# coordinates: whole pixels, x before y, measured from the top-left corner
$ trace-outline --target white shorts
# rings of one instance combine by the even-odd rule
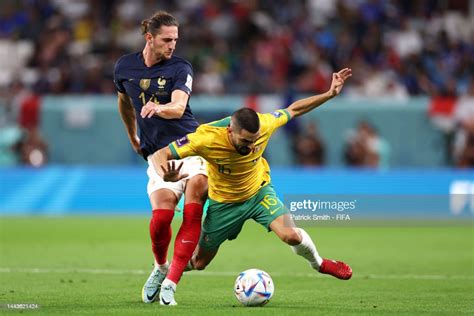
[[[148,160],[148,165],[147,173],[149,180],[147,186],[147,192],[149,196],[155,191],[161,189],[168,189],[174,192],[178,200],[180,199],[185,190],[186,184],[189,179],[196,175],[201,174],[207,176],[206,162],[202,157],[196,156],[187,157],[183,159],[179,160],[173,160],[180,163],[183,162],[183,165],[181,169],[181,173],[187,173],[189,176],[177,182],[166,182],[157,174],[149,156],[147,160]]]

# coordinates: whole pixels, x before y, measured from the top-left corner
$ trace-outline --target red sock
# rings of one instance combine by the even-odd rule
[[[154,209],[152,215],[149,227],[152,244],[152,250],[154,254],[156,260],[158,264],[162,264],[166,263],[168,249],[172,235],[171,224],[174,214],[174,210],[162,209]]]
[[[184,206],[183,215],[183,222],[176,237],[174,249],[174,253],[167,277],[170,280],[177,284],[179,281],[187,264],[191,257],[196,247],[199,240],[201,229],[201,221],[203,209],[201,204],[195,203],[189,203]]]

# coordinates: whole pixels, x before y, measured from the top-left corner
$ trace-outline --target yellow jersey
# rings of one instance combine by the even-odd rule
[[[247,200],[257,193],[262,186],[270,183],[270,169],[268,163],[262,156],[270,138],[275,130],[288,122],[292,118],[287,110],[279,110],[272,113],[258,114],[260,123],[259,136],[251,153],[244,156],[238,153],[228,137],[227,126],[229,126],[231,117],[199,126],[196,131],[170,144],[169,148],[176,159],[181,159],[190,156],[201,156],[207,161],[208,173],[209,197],[217,202],[228,203],[241,202]]]

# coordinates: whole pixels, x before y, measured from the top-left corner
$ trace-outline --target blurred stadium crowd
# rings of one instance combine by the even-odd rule
[[[213,95],[228,94],[283,93],[291,90],[295,93],[318,93],[327,90],[333,70],[348,66],[356,74],[345,88],[345,94],[354,97],[379,97],[402,100],[412,96],[423,95],[433,97],[432,116],[436,117],[446,111],[443,103],[448,97],[449,117],[453,112],[452,107],[458,98],[469,97],[468,106],[459,120],[439,124],[450,134],[461,125],[465,144],[474,142],[474,114],[472,109],[474,66],[474,10],[469,1],[455,0],[296,0],[220,0],[155,1],[151,0],[1,0],[0,8],[0,92],[11,108],[27,99],[33,109],[36,101],[31,95],[78,93],[114,94],[115,90],[112,81],[114,63],[122,54],[142,50],[144,43],[139,28],[141,21],[160,8],[174,14],[180,22],[180,38],[176,54],[190,60],[195,71],[194,92]],[[30,118],[20,124],[35,125],[35,118]]]
[[[111,78],[114,63],[121,54],[142,50],[143,40],[139,30],[140,21],[158,9],[165,9],[175,14],[181,23],[179,44],[177,53],[191,61],[196,73],[196,93],[223,93],[280,92],[290,86],[298,92],[320,92],[326,89],[332,71],[349,65],[357,74],[351,84],[351,93],[367,96],[402,97],[409,95],[432,94],[439,92],[463,93],[474,74],[474,21],[469,14],[469,1],[441,0],[398,1],[382,0],[309,0],[305,1],[271,0],[214,1],[210,0],[166,1],[131,0],[23,0],[19,1],[3,0],[0,5],[0,31],[2,58],[0,62],[3,69],[0,82],[3,87],[19,80],[31,85],[40,93],[114,93]]]

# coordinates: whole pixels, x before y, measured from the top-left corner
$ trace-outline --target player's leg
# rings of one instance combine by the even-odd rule
[[[152,215],[149,226],[153,252],[155,260],[155,266],[168,270],[168,263],[167,258],[168,248],[172,237],[171,223],[174,216],[174,211],[177,204],[177,198],[174,192],[168,189],[160,189],[150,194],[150,201],[152,208]]]
[[[289,214],[282,214],[270,223],[269,227],[281,240],[290,245],[294,253],[301,256],[307,260],[311,266],[313,268],[324,274],[329,274],[337,278],[345,280],[351,278],[352,274],[351,268],[343,262],[326,259],[321,258],[314,243],[311,238],[304,229],[296,227],[293,220]]]
[[[292,250],[297,254],[305,258],[314,269],[319,269],[323,260],[320,256],[313,242],[308,234],[303,229],[297,228],[289,214],[282,214],[270,223],[269,228],[284,242],[291,246]]]
[[[189,261],[187,265],[187,271],[194,270],[203,270],[212,260],[218,252],[218,248],[214,249],[206,249],[198,245],[192,257]],[[161,305],[178,305],[174,298],[174,295],[176,291],[177,286],[178,285],[166,278],[163,282],[162,290],[159,295]]]
[[[245,221],[247,219],[244,215],[240,206],[230,203],[220,203],[209,199],[209,204],[206,217],[203,225],[198,247],[193,258],[191,260],[194,264],[194,268],[202,270],[210,263],[215,256],[221,244],[227,239],[231,240],[236,238],[240,232]],[[160,304],[167,305],[176,305],[174,298],[176,288],[167,278],[163,283],[163,287],[160,294]],[[189,268],[193,269],[191,263]],[[167,286],[165,288],[165,282]]]
[[[213,249],[208,249],[201,247],[198,245],[190,263],[191,265],[191,269],[200,270],[204,270],[210,263],[213,260],[217,253],[219,248]]]
[[[220,203],[209,199],[209,206],[207,210],[207,214],[203,224],[202,231],[199,243],[187,267],[187,270],[204,270],[215,257],[221,244],[226,240],[232,240],[237,238],[243,226],[244,222],[248,219],[245,215],[244,211],[247,207],[245,204],[237,206],[231,203]]]
[[[160,295],[160,303],[166,305],[175,305],[174,297],[174,293],[185,268],[191,257],[198,243],[201,230],[201,223],[204,203],[207,198],[207,179],[204,160],[199,157],[191,157],[183,160],[183,165],[182,172],[187,173],[191,176],[186,180],[184,205],[183,212],[183,221],[176,237],[174,247],[174,253],[168,273],[162,285],[162,289]]]
[[[142,300],[146,303],[151,303],[155,301],[159,294],[162,283],[168,271],[169,264],[167,258],[167,254],[172,235],[171,224],[174,214],[174,209],[177,203],[177,197],[170,189],[160,189],[150,193],[150,201],[152,208],[152,215],[149,226],[149,230],[155,263],[155,267],[148,278],[143,287],[142,294]]]
[[[278,198],[271,183],[261,189],[254,198],[254,209],[252,218],[269,230],[274,231],[277,236],[284,242],[291,246],[292,250],[297,254],[303,257],[309,262],[312,267],[322,273],[330,274],[341,279],[347,279],[351,277],[352,271],[349,266],[341,262],[334,262],[330,260],[322,259],[318,252],[316,247],[311,238],[303,229],[297,227],[289,214],[288,210]]]
[[[294,251],[308,260],[313,268],[317,269],[322,262],[322,259],[319,255],[314,244],[304,230],[297,228],[294,222],[289,214],[287,209],[281,201],[277,197],[272,185],[270,184],[262,188],[254,198],[255,208],[253,216],[254,220],[261,224],[269,230],[274,232],[281,240],[291,246]]]
[[[175,240],[173,260],[172,260],[167,279],[177,284],[198,243],[201,231],[201,223],[203,210],[203,206],[207,197],[207,177],[203,175],[196,175],[187,182],[185,193],[185,203],[183,211],[183,221]]]
[[[155,267],[146,281],[142,291],[142,300],[146,303],[152,303],[158,297],[162,283],[168,271],[168,265],[167,254],[172,235],[171,224],[174,214],[174,210],[184,187],[184,183],[173,183],[163,181],[154,170],[153,166],[150,162],[147,172],[149,179],[147,190],[149,196],[152,209],[152,216],[150,220],[149,230],[155,263]]]
[[[213,224],[213,220],[209,220],[209,207],[208,212],[199,243],[199,244],[195,250],[193,255],[186,267],[182,267],[188,270],[202,270],[210,263],[217,253],[220,245],[226,239],[231,238],[237,234],[230,232],[229,234],[226,229],[212,232],[213,233],[206,232],[206,227],[210,230],[219,226],[219,221]],[[163,283],[163,287],[160,293],[160,305],[177,305],[174,296],[176,289],[176,284],[167,278]],[[236,226],[234,226],[233,231]]]
[[[233,203],[219,203],[210,199],[206,217],[203,226],[199,244],[191,260],[192,264],[188,264],[189,270],[196,269],[202,270],[210,263],[217,253],[220,246],[227,239],[231,240],[236,238],[242,227],[245,220],[239,209],[234,207]],[[164,305],[176,305],[174,298],[176,287],[172,285],[165,287],[165,281],[160,296],[160,303]]]

